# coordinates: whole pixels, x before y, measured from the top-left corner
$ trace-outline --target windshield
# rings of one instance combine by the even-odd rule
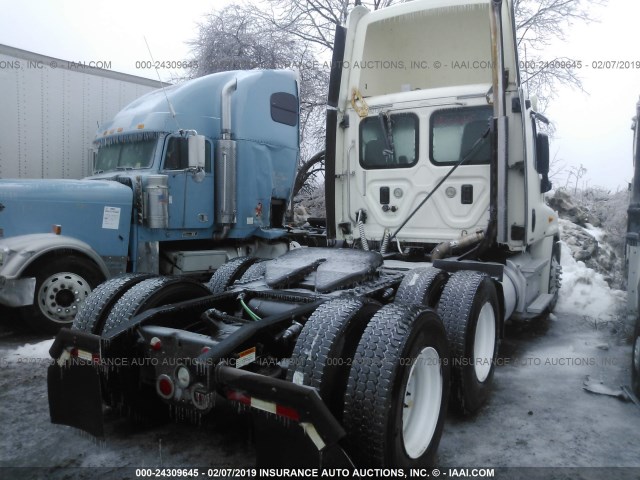
[[[155,148],[157,143],[157,139],[150,139],[141,141],[126,143],[117,143],[100,147],[97,154],[94,174],[107,171],[116,170],[147,168],[151,165]]]

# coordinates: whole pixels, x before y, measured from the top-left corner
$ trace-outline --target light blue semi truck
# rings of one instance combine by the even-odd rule
[[[0,180],[0,304],[19,308],[26,321],[40,331],[53,332],[72,323],[80,305],[101,281],[124,272],[139,272],[210,277],[211,272],[231,258],[248,255],[272,258],[285,252],[288,244],[282,240],[284,215],[293,184],[298,155],[298,84],[296,74],[289,71],[253,71],[249,72],[226,72],[203,77],[144,95],[120,111],[111,122],[99,127],[94,143],[97,148],[93,175],[82,180]]]

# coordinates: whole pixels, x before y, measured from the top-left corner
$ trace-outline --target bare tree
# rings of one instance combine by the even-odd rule
[[[222,71],[261,68],[266,69],[289,68],[297,70],[300,77],[300,139],[301,149],[300,162],[303,167],[307,158],[313,158],[313,154],[322,148],[325,99],[328,86],[328,72],[317,59],[313,46],[296,35],[275,25],[257,10],[255,6],[233,4],[223,9],[209,14],[199,26],[197,38],[191,42],[193,53],[198,65],[190,73],[191,78]],[[318,170],[308,167],[303,174],[306,183],[313,180]],[[294,195],[302,188],[297,180]]]
[[[315,45],[322,50],[333,50],[333,38],[336,26],[345,24],[350,10],[357,4],[362,4],[373,10],[381,9],[394,3],[401,3],[397,0],[371,0],[367,1],[341,0],[302,0],[298,1],[284,0],[264,0],[265,7],[265,17],[278,28],[287,31],[303,40]]]
[[[566,35],[571,26],[577,23],[588,23],[597,21],[598,6],[604,6],[607,0],[514,0],[516,30],[522,78],[531,93],[536,93],[540,100],[540,110],[544,110],[549,102],[553,98],[558,85],[565,85],[583,90],[582,82],[579,75],[580,67],[579,59],[549,55],[554,42],[566,40]]]
[[[528,85],[529,91],[538,95],[542,111],[549,100],[553,98],[554,92],[558,85],[566,85],[582,89],[582,83],[578,73],[577,60],[549,55],[550,46],[555,42],[565,40],[568,29],[574,24],[596,21],[598,9],[593,7],[605,5],[607,0],[514,0],[516,30],[523,81]],[[333,46],[333,36],[336,25],[345,24],[349,10],[358,2],[374,10],[404,1],[402,0],[372,0],[359,2],[351,0],[306,0],[302,1],[280,0],[263,0],[266,6],[264,15],[271,24],[317,46],[323,50],[331,50]]]
[[[579,167],[573,166],[569,167],[569,172],[566,180],[565,189],[568,187],[571,180],[573,177],[575,180],[574,191],[574,195],[578,194],[577,193],[579,180],[587,173],[587,170],[581,163]]]

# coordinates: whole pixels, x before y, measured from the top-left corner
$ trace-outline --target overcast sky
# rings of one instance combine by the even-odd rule
[[[575,25],[569,30],[566,43],[556,45],[543,56],[550,60],[558,56],[571,56],[582,61],[583,67],[580,71],[586,93],[563,88],[558,90],[557,99],[546,112],[556,127],[556,137],[552,141],[552,152],[566,167],[583,165],[588,170],[580,185],[601,186],[613,190],[626,187],[632,176],[631,145],[631,119],[640,94],[640,43],[637,39],[637,27],[640,16],[640,2],[636,0],[609,0],[608,6],[593,11],[601,22],[588,25]],[[146,37],[155,61],[178,61],[191,59],[189,42],[197,36],[197,22],[202,22],[207,14],[228,4],[231,0],[134,1],[112,0],[105,2],[81,0],[32,0],[20,2],[0,0],[0,43],[46,55],[77,62],[110,62],[112,70],[157,79],[155,70],[136,68],[136,62],[151,60],[143,37]],[[622,61],[635,68],[593,68],[601,61]],[[164,81],[183,73],[173,69],[161,69],[160,74]],[[565,177],[554,178],[555,186],[565,186]]]

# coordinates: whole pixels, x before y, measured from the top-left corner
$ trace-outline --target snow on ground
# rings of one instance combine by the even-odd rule
[[[601,228],[593,226],[592,224],[588,223],[587,222],[585,230],[595,238],[598,242],[602,242],[606,240],[607,235],[608,235],[606,231]]]
[[[49,339],[33,344],[28,343],[13,350],[6,353],[5,359],[7,363],[25,363],[23,362],[35,363],[39,362],[46,363],[51,361],[49,350],[53,344],[53,339]]]
[[[626,293],[619,290],[611,289],[602,274],[598,273],[594,270],[587,267],[584,262],[575,260],[572,256],[571,250],[565,242],[561,242],[562,286],[560,290],[557,311],[581,315],[604,321],[612,320],[616,317],[621,305],[625,304]],[[590,232],[595,233],[595,226]]]

